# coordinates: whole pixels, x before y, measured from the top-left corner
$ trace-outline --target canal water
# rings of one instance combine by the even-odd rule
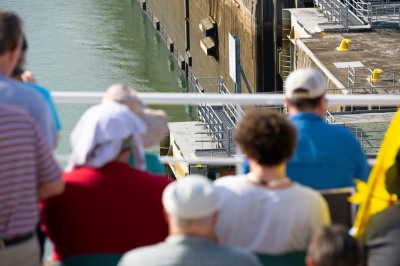
[[[55,91],[103,91],[110,85],[116,82],[122,82],[132,86],[140,92],[187,92],[185,79],[163,42],[162,38],[157,35],[151,23],[143,13],[135,0],[61,0],[41,1],[19,0],[1,0],[0,7],[11,9],[19,14],[24,21],[25,31],[29,43],[28,56],[28,69],[32,71],[39,84]],[[62,136],[56,154],[66,154],[70,152],[69,135],[72,128],[82,113],[89,105],[57,104],[63,126]],[[155,106],[165,110],[169,116],[170,121],[186,121],[195,119],[194,106]]]

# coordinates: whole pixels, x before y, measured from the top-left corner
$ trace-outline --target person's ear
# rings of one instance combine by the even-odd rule
[[[307,255],[305,258],[305,264],[308,266],[315,266],[315,265],[312,258],[310,257],[312,256]]]
[[[212,226],[214,227],[216,224],[218,219],[219,213],[217,210],[212,216]]]
[[[290,107],[290,102],[288,98],[285,97],[285,101],[284,102],[287,109],[288,112]]]
[[[325,109],[327,106],[327,100],[325,96],[323,96],[322,98],[321,96],[320,103],[321,108]]]
[[[11,64],[12,64],[13,68],[13,71],[19,61],[22,54],[21,44],[18,44],[14,49],[10,50],[9,54],[8,55],[8,59]]]

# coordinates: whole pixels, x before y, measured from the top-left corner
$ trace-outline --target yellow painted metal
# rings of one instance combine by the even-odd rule
[[[341,42],[340,46],[335,49],[338,51],[348,51],[349,49],[349,44],[351,44],[352,43],[350,39],[343,39]]]
[[[357,181],[357,193],[349,199],[351,201],[360,204],[352,230],[353,235],[359,238],[363,235],[365,228],[370,216],[388,207],[396,199],[396,195],[391,195],[386,191],[385,182],[385,178],[386,172],[395,162],[396,155],[400,148],[400,139],[398,135],[400,131],[400,109],[399,109],[390,124],[383,140],[377,156],[376,162],[372,169],[367,183],[361,181]]]
[[[380,79],[380,74],[384,72],[383,71],[382,69],[374,69],[371,75],[372,82],[373,81],[379,81]]]

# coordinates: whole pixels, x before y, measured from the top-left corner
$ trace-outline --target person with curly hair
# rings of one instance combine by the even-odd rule
[[[330,216],[327,204],[320,194],[310,188],[291,181],[286,175],[286,163],[292,155],[296,145],[296,131],[293,125],[280,113],[266,109],[261,109],[247,115],[239,124],[234,136],[236,142],[248,158],[250,169],[248,174],[220,178],[214,182],[221,189],[221,206],[216,231],[216,237],[221,244],[240,247],[260,255],[280,255],[293,252],[302,252],[304,261],[305,252],[314,231],[323,225],[330,224]]]

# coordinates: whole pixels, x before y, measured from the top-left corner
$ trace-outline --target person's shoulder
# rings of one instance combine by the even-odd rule
[[[342,137],[352,140],[356,140],[355,136],[354,135],[349,129],[344,127],[344,126],[337,125],[335,124],[331,124],[325,123],[327,127],[330,131],[335,132],[333,133],[339,136],[337,137],[344,138]]]
[[[150,172],[137,169],[130,166],[129,167],[130,171],[137,173],[135,175],[139,177],[144,180],[148,181],[148,182],[153,184],[157,184],[163,187],[167,186],[169,184],[174,181],[175,180],[173,180],[165,175],[161,174],[151,173]]]
[[[30,127],[31,128],[35,124],[32,118],[29,114],[25,109],[15,105],[0,105],[0,118],[3,123],[5,122],[9,124],[11,122],[23,124]]]
[[[237,176],[233,175],[231,176],[227,176],[221,177],[215,180],[214,183],[217,186],[235,186],[239,184],[242,184],[245,180],[245,175],[239,175]]]
[[[235,265],[261,265],[258,260],[256,256],[248,251],[235,247],[231,247],[220,245],[218,247],[220,251],[221,256],[232,261]]]
[[[376,223],[378,224],[387,223],[387,221],[393,221],[395,220],[400,221],[400,205],[396,205],[398,204],[387,207],[387,208],[372,215],[370,219],[371,223]]]
[[[301,195],[302,200],[323,201],[323,198],[321,194],[317,191],[312,188],[305,186],[296,182],[293,185],[293,190],[294,190],[296,194]]]
[[[41,94],[46,97],[49,97],[51,95],[49,90],[46,88],[40,85],[33,83],[29,82],[25,82],[27,83],[24,83],[24,85],[30,88],[35,90]]]
[[[3,80],[0,86],[0,92],[2,91],[7,93],[11,96],[20,100],[24,99],[29,101],[33,104],[37,104],[37,105],[41,104],[41,100],[42,100],[40,93],[38,91],[34,90],[26,84],[22,82],[17,81],[10,79],[7,78],[6,80]],[[6,92],[7,90],[8,88],[8,92]]]
[[[30,119],[30,117],[27,111],[24,109],[18,106],[12,105],[0,105],[0,112],[2,116],[12,116],[25,117],[28,119]]]
[[[154,259],[154,256],[157,256],[158,250],[163,247],[163,243],[158,243],[160,244],[151,245],[149,246],[139,247],[129,251],[124,254],[118,264],[118,266],[139,265],[145,265],[140,263],[143,263],[150,262],[148,261]]]

